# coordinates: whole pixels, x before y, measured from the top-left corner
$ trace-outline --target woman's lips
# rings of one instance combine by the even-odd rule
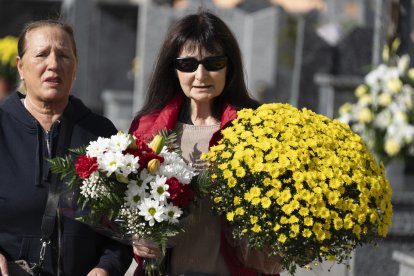
[[[202,89],[208,89],[212,87],[213,86],[193,86],[193,88],[200,89],[204,90]]]
[[[58,85],[62,82],[61,78],[57,77],[49,77],[45,79],[45,83],[49,84],[50,85]]]

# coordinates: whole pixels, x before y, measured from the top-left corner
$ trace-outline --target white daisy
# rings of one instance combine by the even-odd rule
[[[175,206],[171,203],[169,203],[165,208],[164,213],[165,211],[165,216],[167,221],[171,223],[176,224],[180,221],[178,219],[182,214],[183,213],[182,211],[179,207]]]
[[[117,172],[121,174],[121,172],[120,168],[124,166],[123,161],[124,161],[124,157],[122,153],[120,152],[116,152],[108,151],[102,155],[102,157],[99,163],[99,168],[104,171],[106,171],[106,176],[109,177],[112,173]]]
[[[89,156],[93,157],[97,157],[97,158],[103,155],[103,153],[107,151],[108,149],[110,140],[107,138],[100,137],[95,141],[93,141],[87,146],[86,151]]]
[[[119,168],[122,175],[127,176],[132,173],[136,173],[138,171],[139,167],[139,162],[138,164],[139,158],[140,157],[129,154],[125,154],[123,157],[122,166]]]
[[[138,182],[134,180],[130,180],[129,184],[128,184],[124,199],[126,203],[127,206],[131,208],[137,208],[141,202],[145,197],[147,197],[145,190],[145,188],[142,184],[142,182]]]
[[[165,176],[161,176],[157,175],[154,182],[153,180],[150,184],[152,189],[151,188],[151,193],[155,199],[161,202],[165,201],[170,195],[168,191],[169,185],[167,184],[166,183],[167,178]]]
[[[154,226],[155,222],[161,222],[164,220],[165,214],[164,216],[164,211],[165,207],[164,206],[160,206],[158,201],[149,198],[145,198],[138,207],[139,211],[139,215],[144,217],[145,220],[148,221],[150,226]]]
[[[148,172],[146,169],[143,169],[140,173],[140,174],[139,178],[141,179],[144,186],[147,187],[147,183],[148,184],[153,181],[154,181],[155,177],[155,176],[149,173]]]
[[[119,132],[115,135],[111,136],[109,145],[109,149],[113,151],[122,151],[126,150],[131,143],[132,141],[132,136],[128,134],[126,134],[122,132]]]

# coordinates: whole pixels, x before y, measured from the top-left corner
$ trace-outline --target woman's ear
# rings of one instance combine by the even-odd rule
[[[16,64],[21,81],[22,80],[24,79],[23,66],[23,61],[21,57],[19,56],[17,56],[16,59]]]

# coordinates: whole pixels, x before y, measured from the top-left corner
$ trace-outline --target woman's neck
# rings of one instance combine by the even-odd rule
[[[27,95],[24,99],[23,103],[25,107],[31,114],[39,123],[45,131],[49,131],[56,120],[60,118],[68,102],[62,103],[52,103],[37,101]]]
[[[213,115],[211,103],[204,103],[206,102],[196,103],[192,101],[191,102],[190,110],[191,118],[191,119],[194,125],[202,126],[215,125],[219,123],[219,119],[218,121]]]

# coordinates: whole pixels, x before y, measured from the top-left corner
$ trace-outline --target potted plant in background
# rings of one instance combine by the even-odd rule
[[[17,47],[17,43],[18,39],[13,36],[7,36],[0,39],[0,101],[4,99],[10,92],[13,88],[13,87],[16,82],[17,70],[16,65]]]
[[[401,41],[397,39],[393,42],[391,47],[385,47],[383,53],[383,63],[377,66],[365,76],[364,83],[358,86],[354,92],[358,100],[354,103],[348,102],[342,105],[339,110],[339,119],[344,122],[349,124],[353,130],[363,138],[367,145],[375,155],[378,162],[383,162],[387,169],[388,178],[393,186],[399,186],[403,180],[404,172],[404,160],[414,157],[414,108],[413,104],[414,94],[414,68],[409,67],[410,61],[410,57],[407,55],[398,56],[396,53]],[[398,177],[397,180],[392,174]]]

